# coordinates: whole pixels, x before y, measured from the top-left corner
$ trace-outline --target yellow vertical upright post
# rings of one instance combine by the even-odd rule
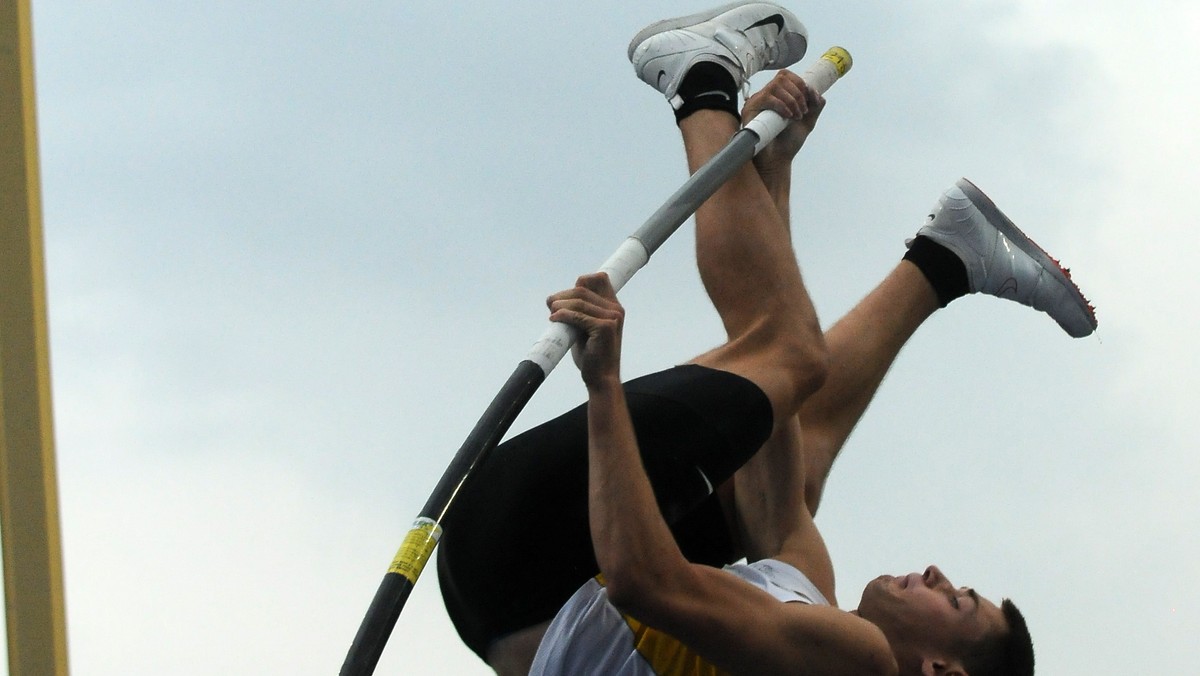
[[[10,676],[64,676],[68,673],[62,558],[51,404],[41,203],[32,55],[32,36],[29,0],[0,0],[0,427],[0,545],[2,549]]]

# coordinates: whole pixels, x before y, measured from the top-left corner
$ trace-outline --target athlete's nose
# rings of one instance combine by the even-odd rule
[[[936,587],[943,583],[948,584],[948,580],[939,568],[934,565],[930,565],[925,571],[923,578],[926,585],[930,587]]]

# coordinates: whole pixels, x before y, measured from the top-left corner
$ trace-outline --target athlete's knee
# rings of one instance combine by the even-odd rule
[[[831,355],[821,334],[806,336],[804,340],[790,341],[786,349],[787,356],[783,359],[792,384],[793,392],[798,404],[815,393],[824,385],[831,367]]]
[[[771,378],[779,389],[775,390],[779,399],[776,404],[785,408],[775,411],[779,415],[794,413],[811,396],[823,386],[830,370],[831,358],[822,335],[818,332],[792,329],[781,336],[777,335],[771,342],[770,348],[763,353],[761,358],[771,373]]]
[[[694,359],[692,363],[727,371],[746,377],[762,388],[772,402],[776,416],[790,416],[798,410],[802,402],[822,387],[830,369],[831,357],[819,329],[792,324],[784,325],[776,320],[762,322],[723,345]]]

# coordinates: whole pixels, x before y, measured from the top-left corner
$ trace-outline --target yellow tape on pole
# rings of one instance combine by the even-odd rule
[[[68,674],[61,546],[51,404],[42,225],[29,0],[0,0],[0,429],[0,534],[2,541],[10,676],[64,676]]]
[[[412,583],[416,583],[433,552],[441,536],[441,528],[434,520],[422,517],[417,519],[403,541],[388,571],[402,575]]]

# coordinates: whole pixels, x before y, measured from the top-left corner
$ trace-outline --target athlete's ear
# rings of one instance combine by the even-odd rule
[[[927,657],[922,662],[922,676],[969,676],[961,663],[957,660],[951,660]]]

